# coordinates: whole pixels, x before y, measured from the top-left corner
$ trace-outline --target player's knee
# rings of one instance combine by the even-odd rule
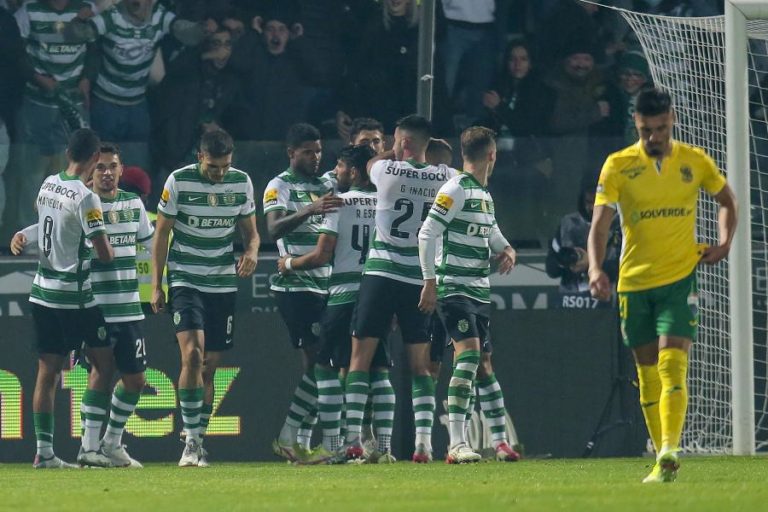
[[[136,374],[129,374],[123,375],[122,380],[123,386],[125,390],[131,393],[141,393],[145,386],[146,382],[144,373],[138,373]]]
[[[193,369],[202,369],[204,360],[203,351],[201,347],[191,345],[182,350],[182,366]]]
[[[477,378],[480,379],[484,379],[488,377],[493,374],[493,369],[490,357],[490,355],[483,354],[480,363],[478,367]]]

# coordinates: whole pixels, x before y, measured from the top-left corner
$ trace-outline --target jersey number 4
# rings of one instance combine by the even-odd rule
[[[401,211],[406,210],[402,214],[393,221],[390,231],[390,236],[397,238],[407,239],[411,234],[398,228],[413,216],[414,212],[414,204],[410,199],[400,198],[395,203],[393,209],[397,211]],[[421,219],[422,223],[426,218],[432,206],[432,202],[425,202],[422,208]]]
[[[360,225],[356,224],[352,226],[352,231],[351,244],[353,249],[360,252],[359,264],[364,264],[366,260],[370,241],[370,225]],[[360,238],[360,233],[362,230],[362,238]]]

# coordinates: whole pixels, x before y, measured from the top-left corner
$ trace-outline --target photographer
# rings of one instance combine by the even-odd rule
[[[567,214],[560,220],[560,224],[549,248],[546,260],[546,273],[553,278],[561,278],[559,289],[563,297],[562,308],[592,308],[598,306],[597,301],[590,300],[588,275],[587,242],[595,196],[594,187],[582,187],[578,200],[578,211]],[[607,250],[604,269],[613,283],[617,279],[621,240],[621,233],[618,223],[614,222]]]

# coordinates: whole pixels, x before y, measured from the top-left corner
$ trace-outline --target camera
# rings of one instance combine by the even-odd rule
[[[561,247],[555,254],[556,259],[558,264],[563,267],[569,267],[576,263],[580,260],[580,255],[575,248],[571,247]]]

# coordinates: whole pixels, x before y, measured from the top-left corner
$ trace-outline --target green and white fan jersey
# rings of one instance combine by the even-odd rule
[[[329,286],[328,306],[332,306],[356,302],[363,270],[375,224],[376,204],[376,190],[353,189],[338,196],[344,200],[343,206],[335,212],[326,214],[320,232],[335,235],[337,239],[334,254]]]
[[[93,293],[107,323],[114,323],[140,320],[144,318],[140,303],[136,264],[137,244],[150,240],[154,232],[141,199],[135,194],[119,190],[114,200],[101,199],[107,236],[115,254],[113,261],[109,263],[102,263],[94,259],[91,264],[91,277]]]
[[[370,172],[370,179],[377,189],[376,225],[374,238],[365,265],[364,273],[382,276],[408,283],[421,285],[423,282],[418,253],[418,231],[426,218],[441,186],[456,175],[459,171],[444,165],[435,166],[409,161],[380,160],[373,165]]]
[[[75,309],[95,306],[89,275],[91,249],[88,240],[105,231],[100,198],[86,187],[78,177],[63,172],[45,178],[37,197],[38,225],[37,243],[39,251],[39,261],[30,296],[30,302],[57,309]]]
[[[173,235],[168,257],[169,287],[192,287],[202,292],[213,293],[235,292],[237,288],[233,242],[235,227],[238,220],[255,214],[252,182],[245,172],[232,168],[225,174],[223,183],[214,183],[203,177],[198,165],[194,164],[175,171],[167,179],[157,211],[166,217],[174,218]]]

